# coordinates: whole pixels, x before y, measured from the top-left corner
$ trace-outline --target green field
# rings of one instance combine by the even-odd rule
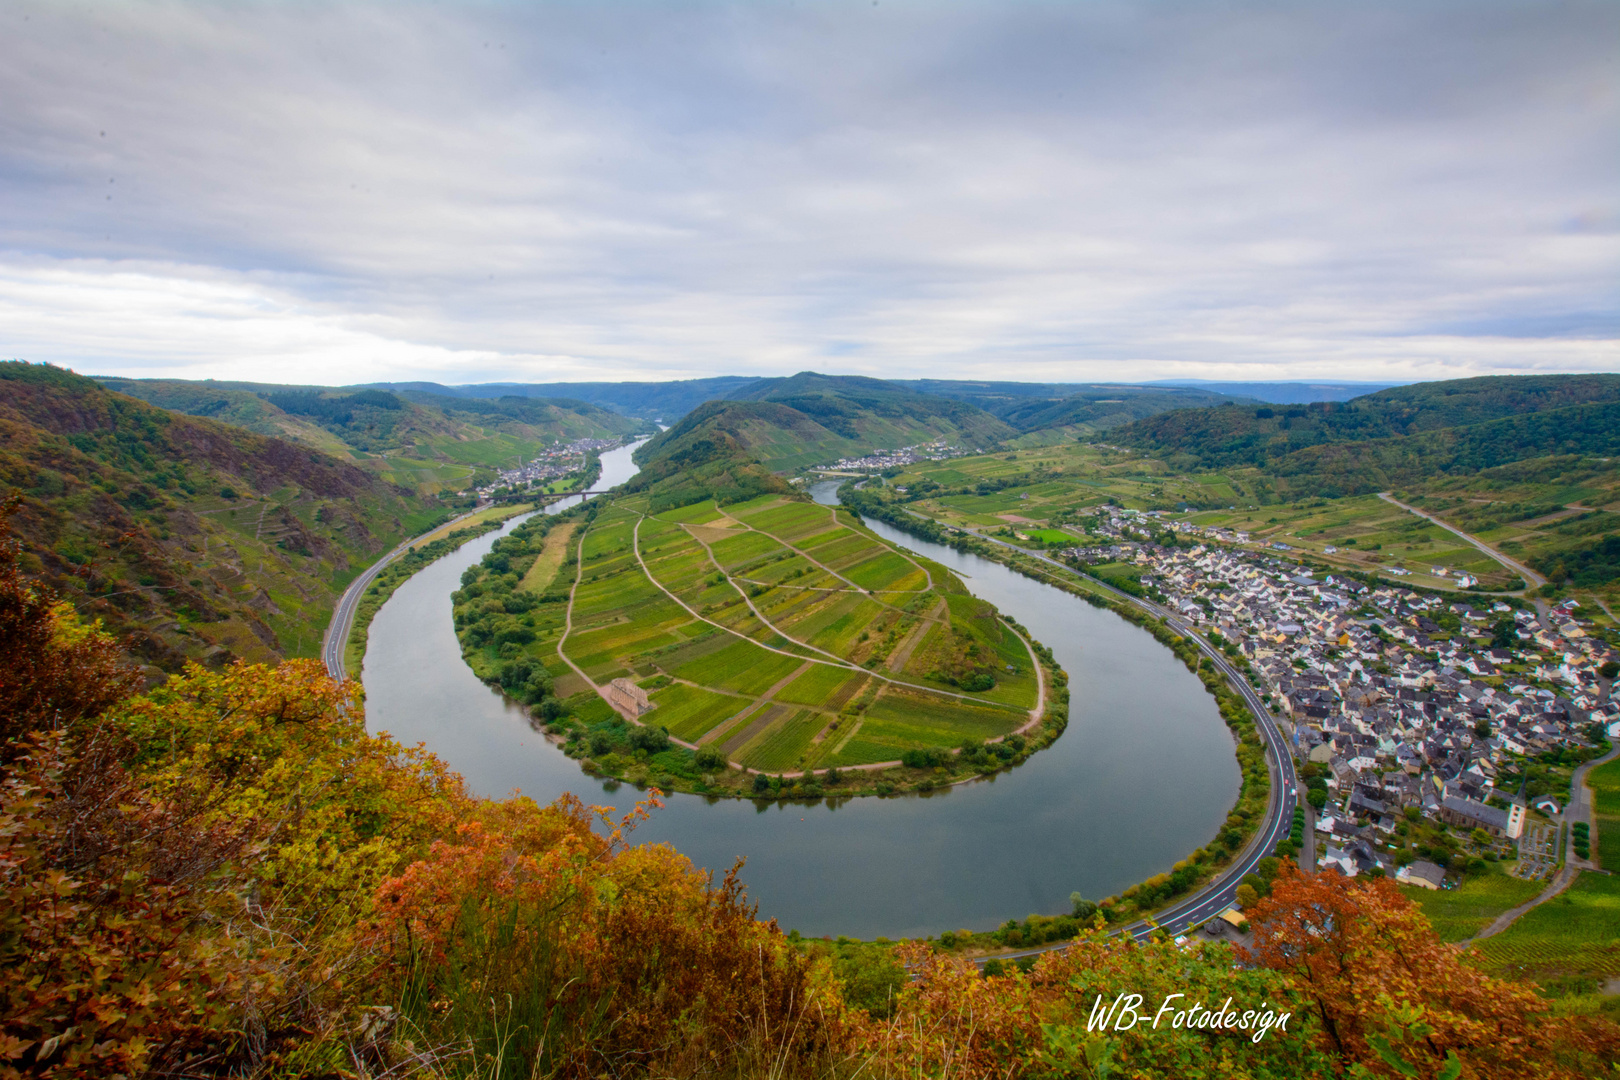
[[[649,695],[657,708],[648,718],[666,728],[674,737],[694,743],[717,724],[747,705],[746,700],[700,688],[678,683]]]
[[[1466,940],[1481,930],[1499,915],[1533,898],[1545,887],[1545,882],[1524,880],[1501,873],[1492,873],[1467,879],[1454,889],[1434,891],[1415,886],[1401,886],[1401,891],[1421,908],[1442,940],[1450,942]]]
[[[1620,872],[1620,757],[1612,761],[1589,770],[1586,776],[1586,784],[1592,791],[1594,803],[1595,830],[1597,834],[1597,845],[1592,856],[1603,868],[1612,872]]]
[[[1474,963],[1486,971],[1506,977],[1544,982],[1572,980],[1595,988],[1597,983],[1620,976],[1620,877],[1583,871],[1565,892],[1528,912],[1502,933],[1478,943]]]
[[[838,765],[893,762],[910,749],[953,750],[965,740],[997,739],[1028,723],[1040,689],[1024,643],[988,604],[971,598],[960,582],[940,566],[925,566],[828,507],[771,496],[724,508],[694,504],[648,518],[634,499],[600,508],[592,520],[566,520],[555,536],[545,537],[553,522],[516,531],[457,595],[457,623],[475,670],[496,674],[517,662],[539,663],[575,700],[621,676],[646,684],[653,708],[636,720],[665,729],[675,740],[722,751],[746,769],[795,773]],[[491,601],[532,573],[547,579],[522,590],[523,601]],[[620,763],[641,761],[627,744],[607,757]],[[977,672],[986,689],[963,691],[959,685]],[[726,783],[747,783],[746,774],[726,774]],[[614,745],[594,736],[576,745]],[[597,730],[613,720],[599,718],[587,726]]]

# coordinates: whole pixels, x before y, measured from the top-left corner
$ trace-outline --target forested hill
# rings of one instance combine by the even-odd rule
[[[1306,405],[1245,407],[1234,404],[1166,412],[1118,428],[1108,434],[1108,442],[1181,457],[1181,463],[1214,469],[1245,465],[1301,470],[1318,460],[1352,461],[1357,451],[1314,457],[1307,455],[1284,467],[1281,460],[1306,448],[1394,439],[1534,415],[1544,419],[1410,444],[1403,451],[1390,444],[1368,449],[1389,469],[1408,455],[1441,454],[1435,465],[1490,460],[1493,464],[1556,453],[1606,453],[1607,441],[1599,424],[1606,413],[1580,407],[1620,403],[1620,375],[1502,376],[1417,384],[1385,390],[1343,402],[1322,402]]]
[[[940,380],[897,380],[894,384],[921,393],[949,398],[978,406],[1021,432],[1058,428],[1100,431],[1172,409],[1185,409],[1236,401],[1246,404],[1253,403],[1210,388],[1144,386],[1127,384],[1051,384],[1016,382]]]
[[[20,494],[23,502],[13,524],[28,546],[27,570],[44,578],[90,617],[100,618],[143,662],[173,671],[187,659],[273,659],[293,655],[315,655],[336,597],[357,572],[399,541],[447,515],[446,506],[385,482],[369,471],[310,448],[215,421],[183,416],[110,391],[92,380],[52,366],[0,362],[0,495]]]
[[[635,453],[641,471],[626,485],[627,490],[652,494],[654,511],[711,498],[724,502],[734,502],[770,492],[788,492],[793,488],[759,460],[760,447],[809,446],[829,437],[828,431],[803,414],[786,406],[764,402],[713,402],[699,406],[674,426],[649,441]]]
[[[914,392],[896,384],[864,377],[823,375],[812,372],[802,372],[791,377],[760,380],[758,384],[732,395],[735,400],[767,401],[785,405],[809,417],[836,437],[852,443],[843,453],[864,453],[874,449],[894,448],[941,438],[957,445],[988,448],[1015,434],[1012,428],[976,405],[934,395]]]
[[[517,396],[473,398],[416,389],[334,388],[232,382],[98,378],[106,387],[172,411],[215,419],[259,433],[296,441],[354,463],[392,482],[412,485],[425,493],[462,489],[493,477],[479,473],[532,457],[545,447],[582,438],[615,438],[649,426],[584,401]]]
[[[654,463],[668,450],[682,452],[704,433],[712,433],[725,452],[756,461],[772,471],[781,471],[938,440],[967,449],[990,449],[1017,432],[975,406],[938,397],[912,393],[878,380],[803,374],[784,379],[759,380],[746,400],[706,402],[642,449],[637,460]]]

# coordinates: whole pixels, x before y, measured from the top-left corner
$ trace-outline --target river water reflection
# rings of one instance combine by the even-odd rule
[[[962,573],[971,591],[1012,615],[1049,647],[1070,676],[1072,697],[1069,727],[1057,743],[1009,774],[922,797],[861,798],[834,805],[763,804],[677,795],[634,835],[639,842],[668,842],[716,875],[746,856],[743,878],[762,915],[810,935],[919,936],[964,927],[983,930],[1012,917],[1066,911],[1071,890],[1096,900],[1163,870],[1214,836],[1241,782],[1231,737],[1199,681],[1148,633],[1105,611],[990,562],[871,523],[880,535]],[[517,790],[544,802],[571,790],[587,802],[629,807],[639,793],[590,778],[531,727],[523,713],[477,680],[461,658],[451,623],[450,593],[500,534],[489,534],[421,572],[400,588],[373,620],[363,672],[369,727],[427,746],[465,776],[476,793],[497,796]],[[628,448],[604,455],[603,487],[634,475]],[[815,488],[818,501],[834,501],[835,484]]]

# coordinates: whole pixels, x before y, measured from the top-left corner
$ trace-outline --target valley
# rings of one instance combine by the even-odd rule
[[[521,433],[528,459],[480,478],[486,505],[434,495],[436,479],[395,486],[363,461],[405,441],[356,417],[429,408],[375,391],[253,390],[254,400],[306,418],[347,449],[328,454],[250,431],[252,401],[237,400],[236,425],[150,408],[71,374],[8,368],[13,465],[36,500],[23,528],[56,523],[55,557],[112,584],[154,566],[206,567],[226,529],[264,553],[250,569],[262,654],[234,640],[227,591],[189,583],[226,612],[198,633],[189,600],[176,618],[166,663],[311,654],[341,592],[327,666],[364,669],[371,732],[429,746],[481,792],[555,797],[590,786],[611,802],[655,788],[671,801],[643,827],[642,842],[671,841],[709,871],[747,854],[755,894],[798,929],[840,938],[840,963],[886,965],[896,936],[996,969],[1069,945],[1087,917],[1129,937],[1210,940],[1295,886],[1285,872],[1394,880],[1451,935],[1523,902],[1536,878],[1563,872],[1586,934],[1607,924],[1604,892],[1591,886],[1591,813],[1560,833],[1559,806],[1581,764],[1604,752],[1612,713],[1615,472],[1604,454],[1605,381],[1463,388],[1438,425],[1422,419],[1426,391],[1384,396],[1400,405],[1330,404],[1277,447],[1218,442],[1265,410],[1225,396],[1187,410],[1185,395],[1087,388],[1068,406],[1007,387],[919,404],[916,390],[812,375],[736,388],[631,447],[600,435]],[[1574,1005],[1608,967],[1585,959],[1535,905],[1470,959],[1500,973],[1523,956]],[[94,517],[148,540],[140,563],[72,562]],[[372,550],[344,548],[333,526],[395,507],[391,532],[367,528]],[[527,507],[558,484],[609,491],[533,513]],[[463,457],[508,446],[462,427]],[[1488,829],[1528,799],[1523,835]],[[1437,879],[1464,889],[1455,905],[1422,894]],[[69,401],[79,410],[73,437],[53,434]],[[1421,476],[1400,471],[1413,453],[1441,463]]]

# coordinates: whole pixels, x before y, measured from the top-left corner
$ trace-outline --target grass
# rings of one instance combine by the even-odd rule
[[[1604,980],[1620,976],[1620,877],[1583,871],[1567,891],[1528,912],[1502,933],[1477,944],[1474,963],[1486,971],[1506,977],[1528,979],[1543,982],[1569,980]]]
[[[800,666],[803,660],[766,650],[748,641],[736,640],[722,649],[685,665],[672,673],[694,683],[750,694],[760,694]]]
[[[520,583],[519,589],[535,593],[543,593],[554,584],[559,569],[570,551],[576,527],[572,522],[554,529],[546,538],[544,549]]]
[[[843,574],[858,586],[874,591],[883,590],[910,591],[921,589],[926,582],[922,572],[909,561],[894,553],[885,552],[855,565]]]
[[[656,520],[671,522],[701,523],[715,520],[721,516],[720,512],[711,502],[699,502],[658,514]]]
[[[752,738],[737,754],[737,760],[752,768],[771,771],[792,769],[800,765],[814,737],[827,723],[827,718],[816,712],[800,710],[772,725]]]
[[[472,527],[490,521],[500,521],[534,509],[533,504],[517,504],[492,506],[461,519],[449,522],[411,544],[412,550],[448,536],[453,531]]]
[[[862,733],[869,738],[894,740],[894,745],[954,745],[964,739],[982,739],[1001,735],[1017,727],[1028,718],[1016,711],[976,705],[962,700],[930,696],[890,687],[866,711]]]
[[[1593,793],[1595,825],[1597,844],[1594,854],[1600,865],[1612,872],[1620,872],[1620,757],[1612,761],[1589,770],[1586,776],[1586,783]]]
[[[829,708],[836,709],[842,706],[866,680],[867,676],[840,668],[820,664],[812,666],[777,694],[775,700],[808,705],[824,705]]]
[[[1443,941],[1453,942],[1469,939],[1501,914],[1534,897],[1545,887],[1545,883],[1515,878],[1499,872],[1467,879],[1455,889],[1434,891],[1415,886],[1400,886],[1402,892],[1420,907]]]
[[[748,701],[681,683],[677,683],[649,695],[658,707],[646,720],[664,727],[675,737],[690,742],[695,742],[716,725],[745,707]]]

